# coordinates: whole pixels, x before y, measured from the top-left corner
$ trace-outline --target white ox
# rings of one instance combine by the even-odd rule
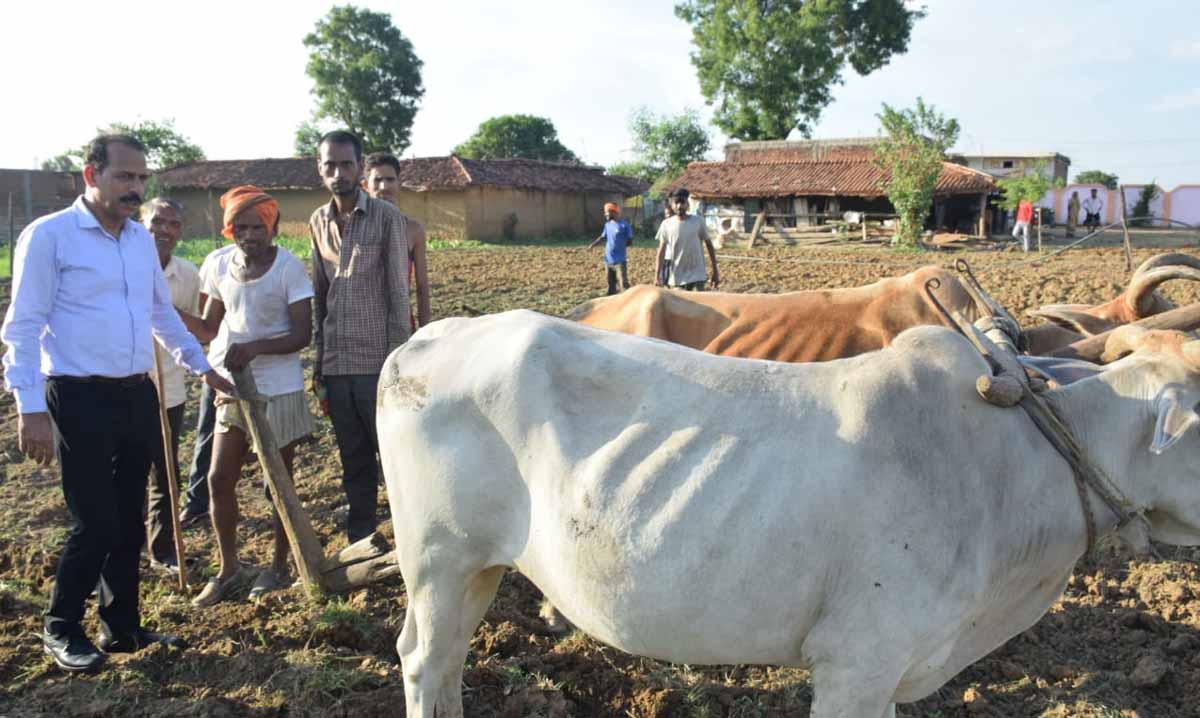
[[[689,664],[753,663],[811,667],[815,718],[894,717],[895,704],[925,697],[962,669],[1036,622],[1060,594],[1086,543],[1084,518],[1070,469],[1020,409],[986,405],[976,394],[975,381],[988,367],[963,338],[942,327],[911,328],[883,351],[828,363],[800,365],[714,356],[654,339],[608,332],[524,311],[473,319],[438,321],[391,355],[381,377],[378,416],[381,451],[408,603],[399,649],[409,718],[461,717],[461,678],[469,641],[509,566],[522,571],[585,633],[633,654]],[[1183,544],[1200,540],[1200,439],[1193,430],[1200,391],[1200,342],[1183,348],[1179,335],[1167,335],[1095,375],[1048,394],[1122,492],[1151,517],[1154,538]],[[1111,530],[1115,519],[1093,499],[1099,530]]]

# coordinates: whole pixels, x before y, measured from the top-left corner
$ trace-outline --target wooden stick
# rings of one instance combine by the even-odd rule
[[[173,451],[173,439],[166,406],[166,390],[164,384],[160,357],[156,341],[152,338],[151,343],[155,361],[154,369],[159,398],[159,409],[163,455],[163,461],[168,479],[168,493],[170,504],[170,512],[178,570],[180,591],[188,592],[186,557],[184,548],[181,525],[179,519],[179,487]]]
[[[1124,186],[1120,185],[1118,188],[1121,204],[1121,221],[1126,261],[1126,272],[1132,271],[1132,258],[1131,241],[1127,221],[1126,202],[1125,197]]]
[[[321,568],[325,558],[323,548],[303,508],[278,449],[277,443],[266,417],[265,401],[259,396],[251,370],[247,368],[231,373],[239,394],[239,402],[250,432],[254,448],[271,489],[271,496],[288,539],[302,581],[309,596],[315,598],[322,594]]]
[[[1190,331],[1200,327],[1200,302],[1178,308],[1143,319],[1132,324],[1149,330],[1164,329]],[[1077,341],[1063,348],[1050,352],[1047,356],[1075,358],[1098,363],[1104,351],[1107,340],[1115,329],[1103,333]]]

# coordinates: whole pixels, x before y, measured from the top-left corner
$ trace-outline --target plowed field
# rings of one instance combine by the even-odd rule
[[[195,611],[167,578],[147,573],[143,580],[143,614],[148,625],[185,636],[194,648],[181,654],[154,649],[129,657],[114,657],[98,676],[65,677],[42,655],[37,632],[67,520],[56,473],[25,462],[17,451],[15,407],[9,394],[0,394],[0,716],[402,716],[404,697],[394,643],[403,621],[406,595],[398,578],[342,599],[314,604],[292,588],[252,605],[242,597],[205,611]],[[1014,716],[1185,718],[1200,713],[1200,549],[1161,547],[1165,561],[1134,560],[1109,548],[1092,564],[1080,565],[1065,596],[1042,620],[923,701],[899,707],[899,716]],[[580,635],[549,636],[536,616],[538,593],[522,576],[511,572],[473,642],[464,681],[466,714],[481,717],[565,716],[718,718],[807,716],[812,694],[805,671],[751,666],[682,667],[629,656]],[[1107,301],[1125,286],[1124,258],[1117,248],[1073,252],[1039,266],[1020,264],[1028,256],[1010,252],[910,254],[880,249],[780,249],[733,252],[721,265],[725,290],[766,292],[861,285],[926,264],[949,264],[957,255],[969,258],[983,284],[1017,316],[1044,303]],[[599,253],[563,247],[438,250],[430,255],[437,317],[526,307],[560,315],[576,303],[604,292]],[[326,421],[320,434],[298,456],[297,488],[327,546],[345,545],[334,515],[342,500],[336,450]],[[264,565],[269,553],[267,509],[253,466],[241,486],[243,559]],[[215,547],[209,530],[188,531],[188,550],[206,576],[214,571]],[[631,280],[650,281],[653,251],[637,246],[630,253]],[[1200,301],[1200,287],[1177,281],[1164,292],[1179,303]],[[1161,679],[1149,688],[1134,686],[1138,668]],[[183,437],[182,457],[191,457],[191,429]],[[186,426],[195,427],[195,387]],[[0,286],[0,306],[7,305],[8,281]],[[1155,253],[1143,248],[1135,262]]]

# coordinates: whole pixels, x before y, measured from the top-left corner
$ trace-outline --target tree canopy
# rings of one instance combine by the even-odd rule
[[[658,115],[643,107],[634,111],[629,118],[629,130],[633,139],[635,158],[631,161],[610,167],[609,173],[634,176],[654,186],[672,179],[685,169],[689,162],[702,160],[711,148],[711,140],[697,112],[691,109],[675,116]]]
[[[1048,163],[1043,162],[1032,168],[1027,168],[1023,174],[998,179],[997,184],[1001,191],[1001,197],[997,204],[1002,208],[1011,211],[1016,209],[1021,201],[1027,201],[1033,203],[1040,201],[1050,189],[1063,186],[1061,180],[1047,177],[1045,171]]]
[[[1074,182],[1080,184],[1101,184],[1110,190],[1114,190],[1118,188],[1118,176],[1116,175],[1097,170],[1090,170],[1077,173]]]
[[[367,151],[388,151],[399,154],[409,146],[411,129],[424,90],[421,77],[422,61],[416,56],[411,43],[393,24],[390,15],[346,5],[334,7],[303,40],[310,52],[306,72],[313,81],[317,104],[313,120],[327,119],[358,135]],[[310,139],[298,132],[296,142]],[[317,150],[314,144],[307,154],[314,154]],[[313,124],[305,123],[300,130]]]
[[[915,246],[931,206],[936,185],[942,170],[946,151],[956,142],[960,131],[959,123],[954,118],[946,118],[918,97],[915,108],[898,110],[884,103],[879,117],[881,124],[882,136],[875,150],[875,163],[890,174],[882,189],[897,212],[898,218],[895,243]]]
[[[151,170],[161,170],[178,164],[206,159],[205,154],[201,148],[175,130],[173,119],[168,118],[161,121],[143,120],[131,124],[123,123],[114,123],[107,127],[97,129],[97,134],[126,134],[138,138],[147,148],[146,162]],[[78,171],[82,168],[87,149],[86,145],[77,149],[69,150],[42,163],[42,169],[56,171]]]
[[[481,159],[523,158],[542,160],[579,162],[579,158],[560,142],[554,124],[547,118],[522,114],[495,116],[483,122],[472,136],[451,151],[455,154],[466,158]]]
[[[794,127],[807,136],[825,107],[831,102],[831,87],[842,83],[843,68],[848,63],[859,75],[867,75],[888,63],[892,56],[906,51],[914,22],[925,14],[923,9],[911,9],[901,0],[685,0],[675,6],[676,15],[691,25],[695,51],[690,55],[707,102],[716,107],[713,123],[731,137],[743,140],[784,139]]]

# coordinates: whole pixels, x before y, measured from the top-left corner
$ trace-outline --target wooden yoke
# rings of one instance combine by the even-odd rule
[[[252,371],[248,368],[231,372],[239,395],[239,401],[250,431],[253,446],[270,487],[272,500],[282,522],[302,582],[308,595],[313,598],[322,594],[321,571],[324,555],[323,548],[302,506],[282,459],[265,411],[266,401],[258,394]]]

